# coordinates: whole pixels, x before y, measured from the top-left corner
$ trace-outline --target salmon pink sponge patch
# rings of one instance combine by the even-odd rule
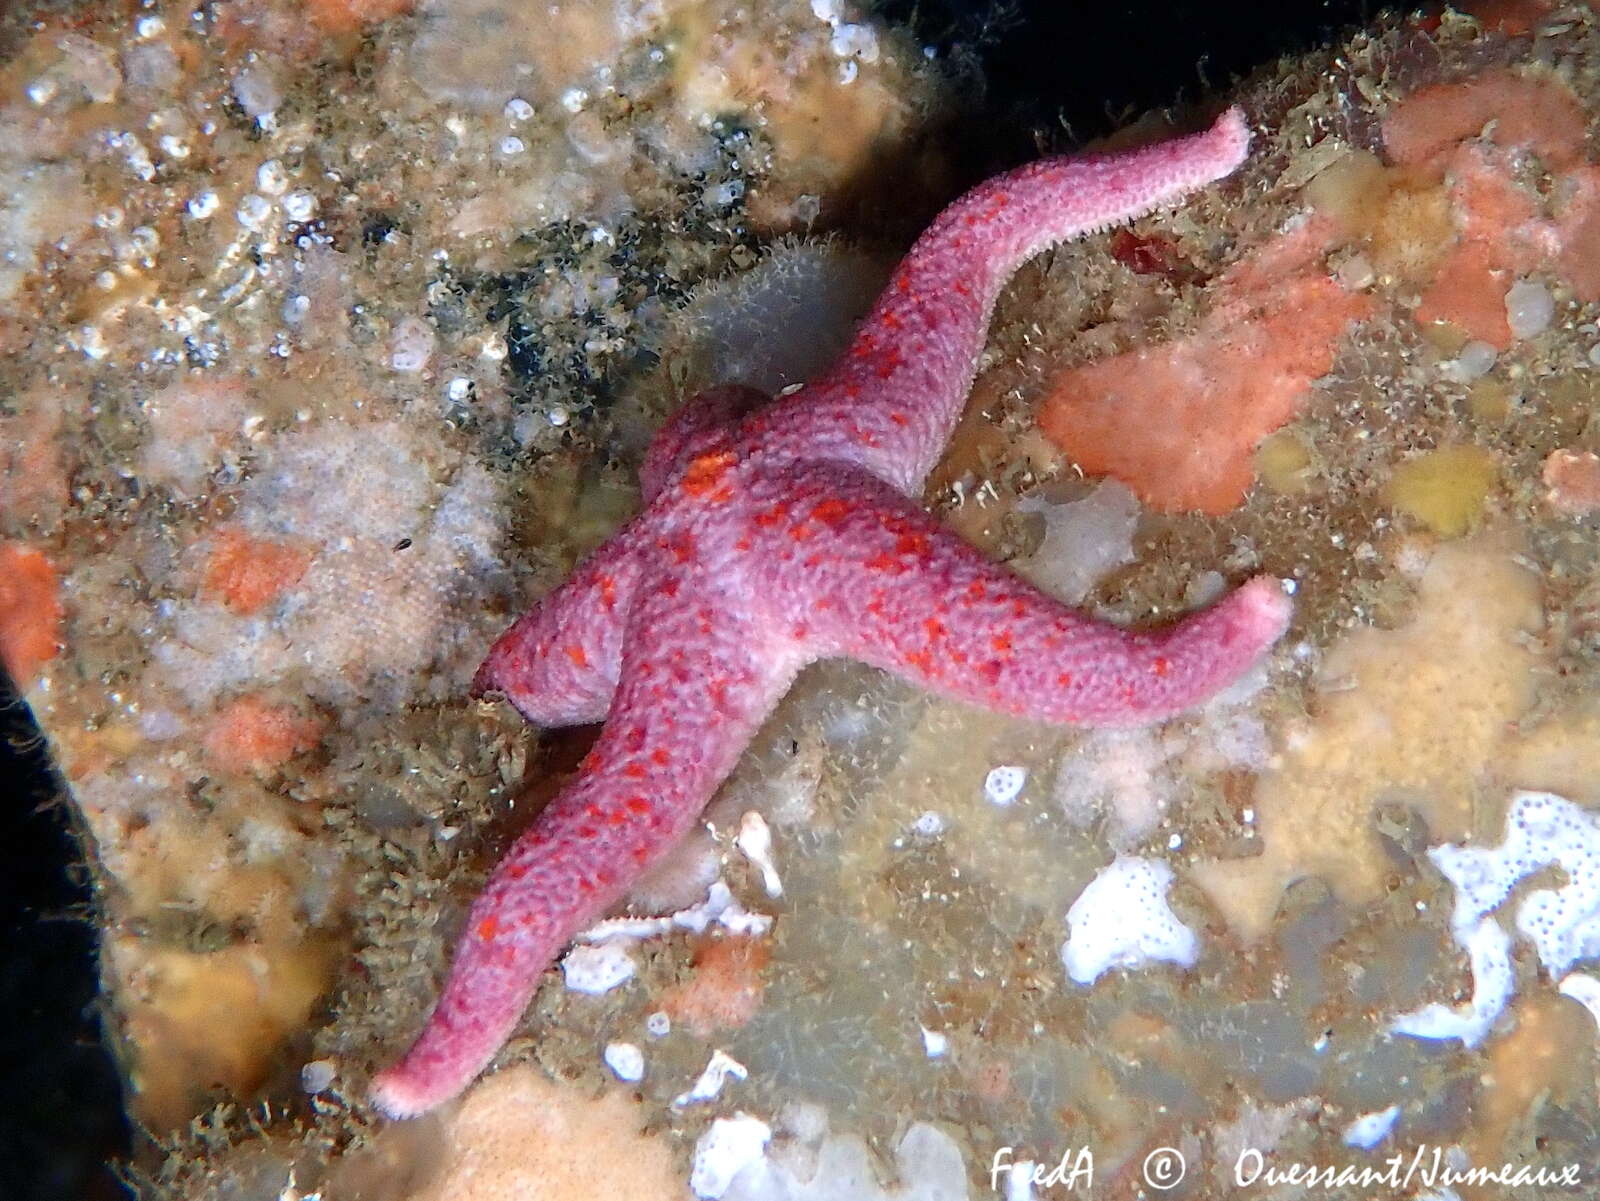
[[[1210,609],[1163,630],[1132,632],[1086,618],[1041,593],[940,526],[915,500],[960,416],[998,291],[1020,264],[1049,245],[1138,216],[1229,173],[1243,160],[1249,140],[1242,112],[1231,108],[1207,132],[1121,154],[1040,161],[985,183],[944,211],[911,250],[837,364],[814,383],[775,401],[743,388],[716,388],[692,400],[659,435],[642,466],[644,510],[496,643],[476,677],[476,691],[501,693],[535,724],[606,723],[577,776],[512,847],[473,906],[438,1004],[411,1050],[372,1084],[375,1103],[392,1116],[418,1115],[457,1094],[488,1062],[515,1027],[542,973],[573,934],[605,911],[685,834],[802,666],[822,657],[848,656],[896,673],[945,696],[1040,720],[1114,726],[1148,722],[1184,710],[1237,680],[1285,630],[1291,605],[1277,580],[1256,578]]]
[[[1314,217],[1278,237],[1226,274],[1214,287],[1214,305],[1191,336],[1073,368],[1056,377],[1039,409],[1040,428],[1088,474],[1115,477],[1156,511],[1223,514],[1239,506],[1254,480],[1253,454],[1260,441],[1296,416],[1314,380],[1331,370],[1340,339],[1352,324],[1371,314],[1368,298],[1345,290],[1322,268],[1322,259],[1335,237],[1333,223]]]

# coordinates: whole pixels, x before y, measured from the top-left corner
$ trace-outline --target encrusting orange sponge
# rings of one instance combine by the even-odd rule
[[[22,689],[31,683],[40,667],[60,650],[58,635],[62,613],[57,572],[47,557],[38,550],[14,543],[0,543],[0,661],[16,686]]]
[[[1040,408],[1040,427],[1089,474],[1113,476],[1131,488],[1148,507],[1166,512],[1226,513],[1241,503],[1253,480],[1252,454],[1260,441],[1295,416],[1312,381],[1330,371],[1338,342],[1348,326],[1370,314],[1370,300],[1345,290],[1326,274],[1321,261],[1334,230],[1331,222],[1315,217],[1263,247],[1216,283],[1216,302],[1193,335],[1068,370],[1057,378]]]

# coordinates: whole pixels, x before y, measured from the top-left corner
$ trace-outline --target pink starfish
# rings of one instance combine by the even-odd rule
[[[606,720],[578,775],[514,844],[475,903],[437,1008],[405,1058],[375,1078],[373,1098],[391,1116],[418,1115],[456,1094],[486,1065],[516,1025],[544,970],[575,932],[604,912],[685,834],[804,664],[842,655],[894,672],[946,696],[1034,719],[1122,726],[1169,716],[1211,695],[1241,675],[1286,628],[1290,604],[1276,580],[1256,578],[1210,609],[1159,632],[1131,632],[1084,618],[1028,585],[940,526],[915,500],[960,416],[998,291],[1019,265],[1049,245],[1135,217],[1231,172],[1245,157],[1249,133],[1236,108],[1203,133],[1122,154],[1036,162],[983,184],[942,213],[909,253],[839,363],[820,379],[775,403],[747,388],[715,388],[693,399],[660,433],[642,465],[643,511],[495,643],[476,678],[475,692],[501,691],[529,721],[546,727]]]

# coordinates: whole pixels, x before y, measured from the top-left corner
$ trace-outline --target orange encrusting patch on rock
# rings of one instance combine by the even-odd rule
[[[661,1006],[674,1022],[687,1026],[696,1037],[705,1038],[718,1031],[736,1029],[746,1024],[759,1011],[764,995],[763,972],[770,958],[771,948],[768,939],[745,936],[710,937],[695,950],[693,973],[689,979],[669,989],[662,999]]]
[[[320,741],[323,725],[319,719],[303,715],[291,705],[270,703],[259,694],[238,697],[219,712],[205,736],[204,745],[208,760],[221,769],[238,772],[269,770],[282,765],[296,754],[312,749]]]
[[[1461,11],[1473,17],[1487,30],[1515,37],[1532,32],[1556,7],[1556,0],[1471,0],[1471,2],[1453,5]]]
[[[1446,323],[1503,351],[1513,339],[1504,309],[1508,290],[1519,274],[1552,269],[1568,281],[1579,301],[1600,300],[1600,169],[1583,163],[1586,121],[1582,105],[1568,86],[1554,75],[1522,74],[1498,68],[1464,81],[1420,89],[1394,107],[1382,125],[1385,149],[1397,172],[1447,182],[1456,235],[1424,289],[1415,317],[1423,325]],[[1525,182],[1524,153],[1531,152],[1550,175],[1554,220],[1547,216],[1545,198]]]
[[[1398,165],[1425,168],[1442,177],[1454,146],[1483,132],[1499,147],[1531,147],[1552,171],[1577,164],[1583,156],[1587,123],[1583,108],[1568,86],[1554,75],[1525,75],[1506,69],[1493,69],[1461,82],[1438,84],[1417,90],[1393,108],[1382,122],[1383,143],[1389,158]]]
[[[27,687],[43,663],[53,658],[60,649],[59,628],[62,615],[57,572],[48,558],[36,549],[13,543],[0,543],[0,659],[13,682],[19,687]]]
[[[252,537],[233,526],[220,532],[204,568],[202,592],[221,601],[228,608],[241,616],[257,613],[302,577],[312,557],[309,551],[291,544]]]
[[[1480,339],[1503,351],[1512,345],[1512,333],[1506,313],[1506,295],[1519,274],[1532,271],[1548,259],[1557,246],[1553,229],[1541,219],[1535,198],[1512,179],[1512,164],[1507,152],[1462,145],[1451,158],[1451,197],[1460,235],[1415,309],[1415,319],[1424,326],[1445,320],[1473,338]]]
[[[325,33],[338,35],[356,32],[369,26],[410,12],[414,6],[414,0],[306,0],[305,9],[310,21]]]
[[[1565,515],[1579,517],[1600,511],[1600,457],[1593,452],[1559,448],[1550,454],[1543,463],[1542,478],[1547,490],[1544,498],[1552,509]]]
[[[1192,336],[1069,370],[1056,378],[1040,407],[1040,428],[1088,473],[1119,478],[1153,510],[1223,514],[1240,504],[1254,479],[1252,456],[1257,443],[1295,417],[1312,381],[1330,371],[1338,342],[1349,326],[1371,313],[1370,299],[1344,291],[1321,266],[1334,224],[1318,217],[1266,245],[1217,282],[1217,302]]]
[[[1448,322],[1470,338],[1484,341],[1502,352],[1511,346],[1512,336],[1505,310],[1505,297],[1515,276],[1497,263],[1494,248],[1489,244],[1474,242],[1461,244],[1449,257],[1422,297],[1414,313],[1417,322],[1425,326]]]

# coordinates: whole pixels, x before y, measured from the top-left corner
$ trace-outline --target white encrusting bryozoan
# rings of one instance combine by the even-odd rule
[[[1112,967],[1134,968],[1152,961],[1170,962],[1190,968],[1198,958],[1199,940],[1170,910],[1166,898],[1174,877],[1171,867],[1164,861],[1123,855],[1098,873],[1066,913],[1070,934],[1060,953],[1069,976],[1080,985],[1090,985]]]
[[[1511,937],[1495,915],[1523,880],[1550,866],[1560,867],[1567,880],[1561,887],[1537,889],[1527,894],[1516,908],[1514,924],[1521,937],[1532,943],[1544,968],[1558,977],[1579,960],[1600,955],[1600,824],[1591,813],[1555,794],[1524,791],[1514,795],[1507,814],[1505,838],[1495,847],[1444,844],[1430,849],[1429,857],[1457,891],[1450,927],[1456,942],[1468,953],[1473,979],[1473,996],[1465,1006],[1455,1008],[1435,1003],[1392,1020],[1390,1028],[1396,1033],[1427,1039],[1458,1039],[1467,1047],[1475,1047],[1487,1036],[1515,994],[1515,975],[1511,959]]]

